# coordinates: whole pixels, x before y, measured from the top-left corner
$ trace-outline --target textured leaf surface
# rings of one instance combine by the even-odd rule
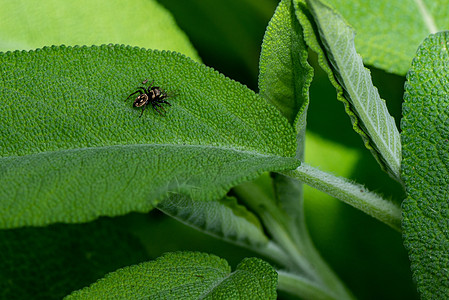
[[[330,62],[335,77],[343,89],[343,98],[339,98],[346,104],[346,109],[352,120],[354,129],[359,133],[365,142],[366,147],[371,150],[376,158],[383,167],[396,178],[400,178],[401,146],[399,133],[396,127],[394,120],[389,113],[384,100],[380,98],[377,90],[372,83],[370,73],[364,66],[361,58],[357,53],[354,46],[354,32],[334,10],[317,0],[311,0],[307,1],[318,25],[322,43],[325,45],[327,58]]]
[[[371,1],[349,0],[327,0],[356,30],[355,44],[358,52],[363,56],[364,62],[393,73],[404,75],[408,69],[417,47],[428,34],[449,29],[449,0],[404,0],[400,1],[382,0]]]
[[[187,252],[183,253],[169,253],[152,262],[142,263],[142,264],[121,269],[109,274],[103,279],[85,289],[75,292],[65,299],[101,299],[124,298],[167,299],[276,299],[277,274],[272,267],[262,260],[254,258],[246,259],[241,262],[235,271],[231,273],[230,267],[225,260],[213,255]]]
[[[423,299],[445,299],[449,293],[449,140],[449,74],[449,32],[443,32],[428,37],[420,47],[408,73],[404,99],[402,126],[403,157],[402,174],[406,186],[407,198],[403,204],[403,221],[404,243],[408,250],[412,266],[413,275]]]
[[[291,0],[283,0],[279,4],[273,16],[268,25],[263,41],[260,59],[259,92],[262,97],[275,105],[296,129],[297,137],[297,152],[296,157],[303,160],[304,154],[307,111],[309,100],[309,90],[313,75],[313,70],[307,62],[308,54],[308,48],[305,43],[301,26],[296,17],[294,8]],[[280,205],[286,208],[285,213],[293,220],[303,220],[302,206],[299,202],[302,198],[302,183],[279,176],[273,178],[273,183],[276,187],[280,181],[282,188],[276,189],[276,192],[283,193],[282,197],[277,196]],[[302,226],[293,222],[292,229]]]
[[[158,204],[157,208],[180,221],[207,233],[233,242],[260,246],[266,244],[268,240],[257,217],[243,206],[238,204],[235,198],[226,197],[221,200],[208,202],[200,202],[191,200],[185,197],[173,196]]]
[[[123,44],[155,49],[178,51],[192,58],[198,58],[196,53],[185,35],[177,26],[172,16],[163,7],[153,0],[133,0],[127,1],[111,0],[106,3],[100,0],[61,1],[55,0],[35,1],[31,0],[17,1],[1,0],[0,5],[0,51],[29,50],[46,46],[65,44],[73,46],[80,45]]]
[[[275,105],[289,120],[293,124],[295,120],[300,123],[296,131],[302,131],[305,127],[306,110],[309,102],[309,95],[308,91],[313,75],[313,70],[307,62],[308,50],[303,38],[302,30],[295,16],[292,2],[288,0],[283,0],[279,4],[267,28],[263,41],[260,60],[259,87],[260,95]]]
[[[0,210],[7,213],[0,214],[0,226],[42,225],[54,222],[83,222],[101,215],[116,215],[134,211],[147,211],[170,192],[181,193],[198,200],[220,199],[232,185],[255,177],[263,171],[294,168],[298,164],[293,158],[295,151],[294,131],[278,111],[245,87],[204,66],[178,54],[118,46],[76,48],[54,47],[31,52],[0,53],[1,94],[0,147]],[[167,114],[163,117],[150,108],[139,118],[140,110],[133,109],[130,101],[123,101],[147,77],[173,96],[169,100],[173,106],[166,106]]]

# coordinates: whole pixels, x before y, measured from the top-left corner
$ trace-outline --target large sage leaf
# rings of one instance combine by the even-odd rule
[[[276,109],[245,87],[204,66],[176,53],[151,51],[135,48],[109,45],[98,47],[52,47],[30,52],[11,52],[0,54],[1,93],[0,146],[0,227],[48,224],[54,222],[84,222],[102,215],[118,215],[133,211],[147,211],[170,193],[182,193],[196,200],[221,199],[231,186],[253,178],[264,171],[296,168],[294,130]],[[166,106],[167,114],[163,117],[149,107],[140,119],[140,110],[134,109],[130,101],[123,102],[146,78],[169,93],[171,106]]]
[[[404,97],[402,127],[403,156],[402,173],[407,193],[407,198],[403,203],[403,221],[404,243],[409,253],[412,267],[413,275],[423,299],[446,299],[449,294],[449,161],[449,77],[448,73],[449,65],[449,32],[442,32],[428,37],[419,48],[408,73]]]

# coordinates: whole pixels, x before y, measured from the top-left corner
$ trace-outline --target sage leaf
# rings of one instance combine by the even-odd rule
[[[449,73],[449,32],[445,31],[429,36],[418,49],[407,76],[405,87],[403,110],[403,117],[401,121],[403,150],[402,176],[406,187],[407,197],[403,204],[403,230],[404,244],[408,250],[412,272],[422,299],[445,299],[449,293],[449,158]]]
[[[0,148],[0,227],[7,228],[29,225],[44,225],[56,222],[86,222],[103,215],[114,216],[134,211],[147,212],[171,193],[180,193],[201,201],[221,199],[231,187],[245,180],[251,180],[263,172],[295,168],[299,164],[295,157],[295,131],[277,110],[243,85],[229,79],[215,71],[177,53],[154,51],[123,46],[105,45],[98,47],[50,47],[28,52],[14,52],[0,53],[0,91],[1,135]],[[124,101],[145,79],[171,94],[164,118],[149,106],[140,119],[141,111],[132,107],[132,101]]]
[[[259,87],[259,94],[268,101],[276,106],[290,122],[291,124],[295,124],[298,133],[305,131],[305,126],[306,112],[309,101],[309,89],[311,81],[313,77],[313,70],[307,61],[308,53],[308,49],[304,41],[302,29],[295,15],[293,6],[291,1],[287,0],[283,0],[279,4],[273,16],[268,25],[263,41],[260,60]]]
[[[331,80],[338,90],[338,98],[345,103],[347,113],[350,117],[356,132],[360,134],[366,146],[372,153],[382,167],[397,180],[400,181],[401,145],[399,132],[393,118],[389,113],[384,100],[381,99],[371,80],[370,72],[364,67],[362,59],[355,50],[353,29],[349,27],[342,17],[331,8],[318,0],[311,0],[307,2],[318,27],[321,40],[325,47],[325,57],[321,58],[321,62],[328,60],[331,68],[327,70],[330,77],[335,77],[336,80]],[[307,18],[300,15],[300,20]]]
[[[252,213],[246,209],[246,207],[238,204],[235,198],[225,197],[221,200],[205,202],[194,201],[185,197],[175,195],[159,203],[157,208],[165,213],[190,226],[214,236],[240,244],[261,247],[267,244],[269,240],[265,234],[258,218]]]
[[[268,263],[256,258],[244,259],[237,267],[235,271],[231,272],[230,267],[225,260],[213,255],[191,252],[169,253],[154,261],[124,268],[109,274],[104,278],[88,287],[73,293],[64,299],[100,299],[121,298],[128,299],[132,298],[159,299],[270,299],[276,299],[277,273]]]

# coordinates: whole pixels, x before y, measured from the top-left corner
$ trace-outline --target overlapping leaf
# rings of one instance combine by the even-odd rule
[[[296,0],[295,5],[298,18],[305,29],[305,37],[309,46],[319,54],[320,63],[327,72],[338,93],[338,98],[345,103],[347,113],[351,118],[354,130],[360,134],[367,148],[371,150],[373,154],[383,168],[389,172],[393,177],[400,181],[401,146],[399,134],[394,121],[389,113],[384,100],[380,98],[377,90],[372,83],[370,73],[364,66],[361,58],[357,53],[354,46],[354,32],[339,15],[330,7],[317,0],[307,1],[319,30],[314,28],[303,1]],[[319,31],[320,41],[316,38]],[[324,49],[320,46],[324,43]]]

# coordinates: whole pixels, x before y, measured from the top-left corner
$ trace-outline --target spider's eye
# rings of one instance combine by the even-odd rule
[[[140,107],[144,105],[145,105],[145,104],[148,100],[148,96],[145,94],[141,94],[143,95],[139,95],[136,99],[133,104],[133,107]]]

